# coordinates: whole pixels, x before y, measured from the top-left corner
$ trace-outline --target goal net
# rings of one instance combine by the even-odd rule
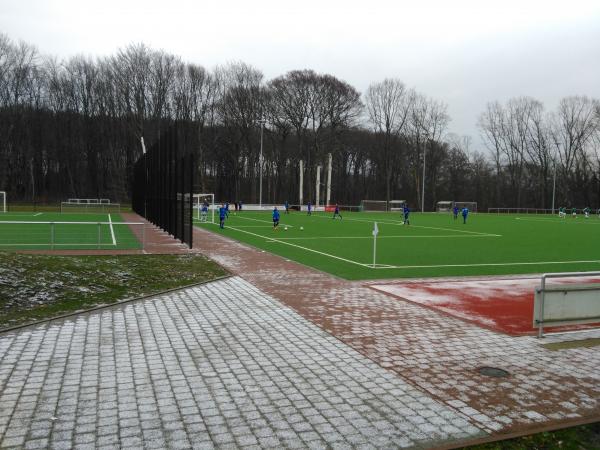
[[[436,207],[436,211],[444,213],[445,212],[451,212],[453,208],[454,204],[454,202],[450,201],[438,201]]]
[[[195,217],[198,221],[202,222],[206,222],[215,223],[215,212],[214,193],[198,193],[193,195],[193,202],[195,213]]]
[[[2,191],[0,191],[0,213],[5,213],[6,211],[6,192]]]
[[[477,202],[454,202],[454,206],[458,207],[460,211],[461,210],[466,207],[471,212],[477,212]]]
[[[363,200],[361,203],[361,207],[362,211],[369,212],[373,212],[380,211],[387,212],[387,201],[383,200]]]
[[[390,200],[388,205],[389,209],[389,211],[403,211],[404,208],[406,204],[406,200]]]
[[[65,202],[61,202],[61,213],[101,213],[120,212],[120,203],[113,203],[110,199],[70,198]]]

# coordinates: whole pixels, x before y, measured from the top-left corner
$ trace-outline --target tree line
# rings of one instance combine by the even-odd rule
[[[372,83],[364,93],[337,77],[308,70],[294,70],[267,81],[261,71],[243,62],[230,63],[211,70],[141,44],[127,46],[109,57],[97,58],[77,56],[63,60],[40,54],[35,47],[0,34],[0,189],[8,192],[9,201],[56,202],[70,197],[105,198],[123,202],[130,201],[133,165],[142,152],[141,136],[148,147],[175,122],[184,131],[186,146],[195,153],[197,165],[197,192],[214,192],[219,200],[258,202],[260,166],[263,170],[263,203],[299,201],[299,161],[304,163],[304,201],[314,200],[317,166],[326,167],[328,154],[333,154],[332,201],[342,204],[357,204],[364,199],[384,200],[404,199],[420,210],[425,179],[424,209],[431,210],[439,200],[477,201],[480,209],[490,206],[549,207],[556,172],[557,204],[600,206],[600,102],[586,97],[565,97],[554,112],[546,112],[542,103],[529,97],[514,98],[505,103],[490,102],[477,123],[488,149],[473,149],[471,138],[446,133],[450,120],[445,103],[409,88],[397,78]]]

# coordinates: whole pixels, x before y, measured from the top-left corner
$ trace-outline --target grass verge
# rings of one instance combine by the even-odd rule
[[[28,323],[123,300],[213,279],[228,274],[222,267],[200,255],[129,255],[107,256],[58,256],[32,255],[4,252],[0,252],[0,329]]]
[[[596,423],[573,427],[551,432],[545,432],[508,440],[467,447],[470,450],[578,450],[583,450],[600,449],[600,422]]]

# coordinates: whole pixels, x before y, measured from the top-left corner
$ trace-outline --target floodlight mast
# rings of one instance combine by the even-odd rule
[[[332,166],[332,155],[330,152],[328,155],[328,167],[327,180],[326,201],[325,205],[329,205],[330,204],[331,196],[331,188]]]
[[[555,158],[553,159],[554,165],[553,182],[552,201],[552,215],[554,215],[555,211],[555,201],[556,181],[556,160]]]
[[[422,186],[422,212],[424,212],[425,192],[425,179],[426,159],[426,143],[424,143],[423,148],[423,165]]]
[[[259,170],[260,174],[259,187],[259,206],[262,211],[262,194],[263,172],[263,134],[265,119],[261,117],[260,122],[261,127],[260,138],[260,149],[259,166],[260,164]]]

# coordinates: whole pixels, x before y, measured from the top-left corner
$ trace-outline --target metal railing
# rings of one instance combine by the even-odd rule
[[[146,241],[145,222],[85,222],[63,221],[0,221],[0,248],[23,248],[48,247],[52,250],[60,247],[65,248],[72,247],[101,249],[107,247],[116,249],[133,245],[137,242],[144,250]],[[97,230],[94,235],[86,230],[83,234],[77,234],[72,231],[66,232],[64,228],[72,226],[95,226]],[[114,229],[122,226],[127,226],[131,233],[128,237],[120,233],[115,234]],[[20,228],[7,231],[2,228],[10,225],[18,225]],[[110,243],[104,242],[103,235],[110,235]],[[61,225],[61,238],[57,239],[57,229]],[[36,226],[41,226],[39,230],[32,231]],[[120,236],[118,243],[116,235]]]
[[[558,211],[558,209],[538,208],[513,208],[497,207],[492,208],[488,208],[488,213],[505,214],[517,213],[530,214],[553,214]]]

